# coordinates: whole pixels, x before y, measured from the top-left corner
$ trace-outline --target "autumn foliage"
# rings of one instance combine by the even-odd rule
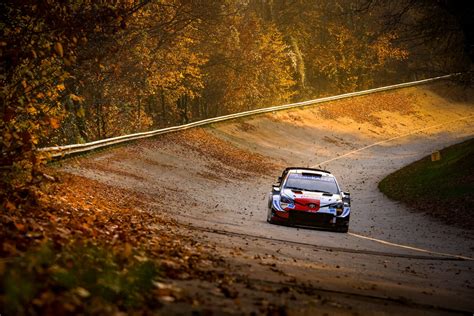
[[[448,65],[444,68],[449,72],[460,59],[455,56],[445,63],[435,58],[434,44],[402,41],[398,28],[383,28],[384,8],[375,6],[359,11],[360,1],[305,1],[169,0],[123,0],[113,1],[75,0],[59,1],[7,0],[0,3],[0,209],[3,238],[10,240],[2,245],[2,256],[13,256],[27,250],[36,238],[47,241],[41,251],[59,250],[66,246],[66,240],[76,240],[78,231],[85,240],[101,239],[100,247],[104,246],[104,231],[97,229],[111,222],[125,221],[113,213],[82,210],[80,218],[64,213],[74,208],[70,204],[52,199],[48,192],[58,179],[43,170],[48,157],[37,150],[41,147],[80,143],[164,127],[231,113],[365,88],[412,79],[412,70],[426,67],[426,71],[417,71],[417,76],[430,75],[429,65]],[[66,295],[87,296],[79,284],[65,290]],[[46,291],[43,299],[36,298],[46,306],[56,303]],[[430,58],[409,59],[419,51],[432,53]],[[41,279],[50,272],[31,268],[31,272]],[[409,19],[416,22],[424,13],[415,12]],[[65,263],[56,258],[46,262],[52,265]],[[75,306],[68,306],[64,312],[77,311]],[[119,238],[123,247],[132,242]],[[439,42],[448,45],[448,39],[442,37]],[[147,216],[131,212],[128,216]]]
[[[75,2],[77,1],[61,2],[49,1],[38,3],[34,1],[5,1],[0,6],[2,16],[0,49],[2,73],[1,108],[0,137],[1,153],[0,160],[2,167],[2,192],[7,191],[22,192],[26,185],[40,181],[42,177],[39,169],[45,158],[36,151],[37,147],[45,144],[55,130],[61,127],[68,114],[67,104],[83,102],[83,98],[73,93],[67,86],[73,76],[73,70],[78,63],[79,48],[87,44],[88,40],[97,34],[112,33],[118,28],[125,15],[129,14],[139,5],[130,2],[113,5],[104,3],[99,5],[93,1]],[[23,197],[13,196],[17,200]]]
[[[387,83],[409,77],[410,57],[417,51],[399,39],[398,30],[382,28],[386,11],[380,6],[360,11],[361,3],[347,0],[337,3],[306,1],[291,3],[284,1],[267,1],[243,3],[239,1],[198,1],[176,0],[157,1],[139,0],[97,2],[84,0],[63,2],[7,1],[2,3],[0,9],[2,16],[0,49],[2,74],[1,107],[1,157],[3,186],[21,187],[41,179],[40,167],[45,158],[35,150],[39,147],[79,143],[194,121],[200,119],[324,95],[372,87],[376,83]]]
[[[29,205],[0,215],[0,310],[8,315],[29,315],[46,314],[63,315],[83,313],[90,315],[114,314],[122,311],[147,313],[160,308],[165,302],[178,301],[190,303],[190,298],[176,289],[161,282],[163,278],[185,280],[196,278],[211,280],[216,277],[211,262],[222,265],[219,257],[212,255],[209,246],[197,241],[190,235],[179,231],[176,223],[153,210],[147,204],[149,197],[114,188],[86,178],[62,174],[60,183],[52,184],[48,192],[40,194],[35,205]]]

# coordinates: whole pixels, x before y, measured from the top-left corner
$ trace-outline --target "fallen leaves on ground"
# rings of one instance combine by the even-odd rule
[[[214,174],[220,174],[240,178],[244,172],[265,174],[280,168],[282,168],[267,158],[257,153],[238,148],[230,143],[220,139],[204,128],[196,128],[194,129],[172,134],[164,135],[152,143],[148,140],[147,145],[157,147],[171,142],[174,146],[181,145],[185,150],[187,155],[192,154],[196,154],[205,157],[210,158],[209,161],[215,161],[220,162],[208,165]],[[234,169],[239,170],[236,173]]]
[[[382,127],[382,122],[375,114],[382,111],[395,112],[405,115],[414,114],[416,110],[414,106],[417,102],[416,96],[413,94],[395,91],[354,98],[349,98],[325,104],[318,108],[323,117],[329,119],[335,119],[343,117],[348,117],[359,123],[369,122],[375,126]]]
[[[222,259],[211,253],[207,246],[180,230],[178,224],[156,209],[147,207],[147,196],[113,187],[82,177],[62,173],[60,183],[55,183],[47,190],[32,189],[25,196],[22,203],[5,202],[0,218],[0,255],[0,280],[2,285],[0,293],[0,305],[5,306],[10,314],[67,314],[71,313],[106,314],[135,311],[150,312],[160,308],[163,304],[191,299],[182,293],[180,289],[166,283],[163,279],[191,279],[214,280],[220,277],[213,272],[213,266],[223,264]]]

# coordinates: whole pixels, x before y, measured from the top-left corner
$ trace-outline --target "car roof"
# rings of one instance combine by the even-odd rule
[[[326,170],[313,168],[303,167],[289,167],[285,169],[284,173],[288,172],[289,173],[309,173],[321,175],[322,174],[326,175],[330,175],[332,176],[330,172]]]
[[[332,174],[319,171],[308,170],[300,169],[293,169],[288,171],[288,175],[293,174],[313,175],[317,175],[318,177],[322,176],[327,177],[334,178],[334,176]]]

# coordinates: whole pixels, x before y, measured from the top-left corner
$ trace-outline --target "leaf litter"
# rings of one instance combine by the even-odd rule
[[[48,190],[34,190],[35,200],[17,207],[10,205],[10,211],[2,213],[0,233],[1,245],[0,278],[2,286],[0,293],[0,304],[10,314],[49,314],[54,310],[56,314],[82,313],[93,314],[110,314],[133,311],[146,314],[161,308],[165,304],[182,301],[191,303],[195,300],[170,282],[174,280],[215,280],[222,277],[216,274],[216,266],[224,267],[224,261],[212,251],[211,247],[203,243],[190,233],[180,228],[178,224],[155,209],[148,207],[146,195],[106,185],[84,177],[68,174],[59,174],[61,181],[51,184]]]

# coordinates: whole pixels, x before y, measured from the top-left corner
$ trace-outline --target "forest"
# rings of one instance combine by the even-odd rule
[[[472,49],[465,46],[473,37],[466,32],[466,17],[450,1],[420,1],[406,0],[394,2],[362,0],[320,1],[261,0],[257,1],[221,0],[216,1],[196,0],[150,0],[94,1],[89,0],[41,1],[3,1],[0,5],[1,25],[0,54],[1,58],[0,129],[2,188],[8,191],[39,180],[43,176],[39,170],[48,158],[37,151],[40,147],[81,143],[184,123],[231,113],[412,80],[443,74],[463,71],[470,66]]]

